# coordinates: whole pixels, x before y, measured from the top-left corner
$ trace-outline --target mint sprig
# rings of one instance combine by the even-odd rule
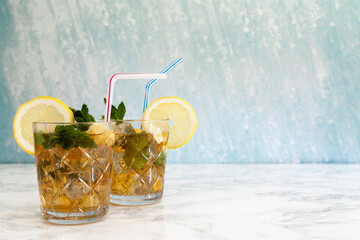
[[[59,140],[59,144],[63,149],[67,149],[79,147],[86,148],[95,148],[96,144],[93,139],[89,137],[89,135],[83,132],[74,125],[57,125],[55,129],[55,134],[58,136]]]
[[[95,148],[96,144],[92,138],[90,138],[88,134],[82,132],[81,128],[77,128],[82,125],[75,126],[77,125],[56,125],[54,133],[35,133],[35,145],[42,145],[46,149],[54,148],[56,145],[60,145],[63,149],[67,150],[73,148],[79,147],[86,148]]]
[[[95,118],[89,112],[89,110],[86,104],[83,104],[81,110],[70,108],[74,115],[76,122],[85,124],[69,125],[57,125],[53,133],[35,133],[34,137],[36,145],[42,145],[45,149],[49,149],[53,148],[58,145],[67,150],[73,148],[79,147],[88,148],[95,148],[96,145],[93,139],[89,135],[84,132],[89,129],[90,125],[84,122],[95,122]]]
[[[137,170],[141,168],[146,164],[147,160],[147,159],[150,155],[149,148],[151,143],[147,134],[131,134],[126,136],[126,145],[124,146],[125,150],[124,161],[127,166],[131,166],[133,170]]]
[[[123,102],[122,102],[118,105],[117,109],[113,104],[112,106],[112,110],[111,114],[110,119],[123,120],[124,116],[126,112],[126,110],[125,106]]]
[[[149,160],[153,162],[156,167],[160,167],[165,165],[166,159],[166,152],[160,150],[158,145],[152,135],[144,132],[139,133],[131,134],[125,136],[121,147],[126,151],[123,158],[126,166],[130,166],[134,170],[138,170],[144,167]]]
[[[123,120],[124,117],[126,112],[125,103],[124,105],[123,101],[118,105],[117,109],[114,105],[111,106],[111,110],[110,119],[115,120]],[[105,105],[107,101],[105,97],[104,100]],[[104,115],[102,115],[102,119],[104,119]]]
[[[70,108],[74,115],[76,122],[95,122],[95,117],[94,119],[93,115],[89,114],[89,110],[86,104],[84,103],[82,106],[81,110],[77,110],[73,108]]]
[[[158,167],[164,166],[166,161],[166,153],[163,151],[161,151],[158,157],[154,163],[155,166]]]

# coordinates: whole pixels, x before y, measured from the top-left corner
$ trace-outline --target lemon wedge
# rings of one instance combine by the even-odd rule
[[[134,129],[136,133],[139,133],[143,131],[141,130],[136,128]]]
[[[97,145],[104,144],[111,146],[115,141],[115,133],[109,128],[104,125],[99,124],[99,125],[94,124],[89,128],[87,132]]]
[[[143,120],[149,120],[170,119],[170,126],[169,133],[168,148],[172,149],[180,147],[187,143],[192,137],[196,129],[197,125],[197,119],[194,111],[190,104],[183,99],[178,97],[162,97],[152,102],[145,110],[143,114]],[[143,126],[145,130],[146,130],[146,126]]]
[[[34,155],[34,141],[32,125],[33,122],[43,121],[44,122],[74,122],[74,116],[71,110],[60,100],[52,97],[47,97],[43,96],[35,98],[30,101],[25,103],[19,107],[15,115],[13,123],[13,127],[14,137],[19,146],[26,152],[30,154]]]

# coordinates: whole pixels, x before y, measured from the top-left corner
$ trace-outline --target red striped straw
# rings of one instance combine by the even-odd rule
[[[120,79],[164,79],[166,78],[166,74],[154,74],[134,73],[117,73],[119,74],[115,74],[110,78],[109,83],[107,100],[106,113],[106,119],[105,117],[106,122],[110,121],[111,109],[113,93],[115,82]]]

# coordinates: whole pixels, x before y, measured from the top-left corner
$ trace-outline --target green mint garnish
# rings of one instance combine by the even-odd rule
[[[35,141],[36,145],[42,145],[46,149],[54,148],[56,145],[60,145],[63,149],[67,150],[73,148],[79,147],[86,148],[95,148],[96,144],[93,139],[89,137],[89,135],[83,132],[74,125],[56,125],[54,133],[35,133]]]
[[[59,138],[59,143],[58,143],[63,149],[67,149],[79,147],[86,148],[95,148],[96,144],[93,139],[89,137],[89,135],[76,128],[74,125],[57,125],[55,129],[55,133]]]
[[[112,105],[112,110],[111,114],[110,119],[123,120],[124,116],[126,112],[126,110],[125,106],[123,102],[122,102],[118,105],[117,109],[116,107]]]
[[[74,115],[76,122],[81,124],[73,125],[56,125],[54,133],[35,133],[34,135],[35,145],[42,145],[45,149],[49,149],[53,148],[58,145],[67,150],[73,148],[79,147],[86,148],[95,148],[96,144],[93,139],[89,137],[89,135],[85,133],[91,125],[84,122],[95,122],[95,118],[89,112],[88,106],[84,103],[80,110],[70,108]],[[119,109],[125,109],[125,105],[120,108],[120,104],[117,110],[116,108],[116,116],[119,116]]]
[[[86,104],[84,103],[82,106],[81,110],[77,110],[73,108],[70,108],[74,115],[75,120],[79,123],[82,122],[95,122],[95,117],[94,119],[93,115],[89,114],[89,110]],[[86,124],[79,124],[78,127],[81,131],[85,131],[89,129],[90,125]]]
[[[125,103],[124,105],[123,101],[118,105],[117,109],[114,105],[111,106],[111,110],[110,119],[117,120],[123,120],[124,117],[126,112]],[[104,100],[105,105],[107,101],[105,97]],[[101,118],[104,119],[104,115],[102,115]]]
[[[135,134],[125,135],[122,146],[125,151],[124,160],[126,165],[131,167],[134,171],[142,168],[148,161],[154,160],[154,165],[157,167],[164,166],[166,159],[166,153],[162,151],[159,152],[157,144],[151,135],[144,132],[142,132]],[[159,156],[156,158],[155,160],[155,156]]]
[[[147,160],[143,157],[136,158],[131,165],[131,166],[133,170],[137,170],[141,168],[146,164]]]
[[[50,149],[55,147],[57,143],[58,140],[54,133],[47,134],[45,133],[35,133],[34,136],[35,141],[35,145],[41,145],[46,149]]]
[[[155,162],[154,160],[154,165],[157,167],[163,166],[165,165],[166,157],[166,153],[163,151],[161,151],[158,158],[157,158]]]
[[[147,158],[146,153],[146,149],[150,144],[147,134],[131,134],[126,136],[125,141],[125,147],[124,145],[125,151],[124,160],[126,165],[131,167],[135,170],[139,169],[144,166],[147,161],[144,157],[144,154]]]
[[[89,115],[89,110],[86,104],[83,104],[81,110],[77,110],[73,108],[70,108],[74,115],[76,122],[95,122],[95,118],[90,114]]]

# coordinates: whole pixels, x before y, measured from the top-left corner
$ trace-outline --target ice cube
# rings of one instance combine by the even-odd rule
[[[148,161],[152,162],[156,159],[159,154],[160,149],[159,145],[156,141],[151,134],[148,134],[144,132],[142,133],[134,134],[127,137],[125,148],[125,153],[124,160],[127,166],[131,166],[133,170],[137,170],[145,166]]]
[[[159,144],[164,141],[164,140],[161,129],[157,127],[153,129],[151,133],[152,133],[153,136],[157,143],[159,143]]]
[[[115,131],[116,134],[135,134],[136,132],[130,123],[125,123],[127,122],[123,123],[122,123],[116,126],[114,131]]]
[[[92,125],[88,130],[87,132],[97,145],[106,144],[110,146],[114,143],[115,139],[115,135],[113,131],[104,125]]]

